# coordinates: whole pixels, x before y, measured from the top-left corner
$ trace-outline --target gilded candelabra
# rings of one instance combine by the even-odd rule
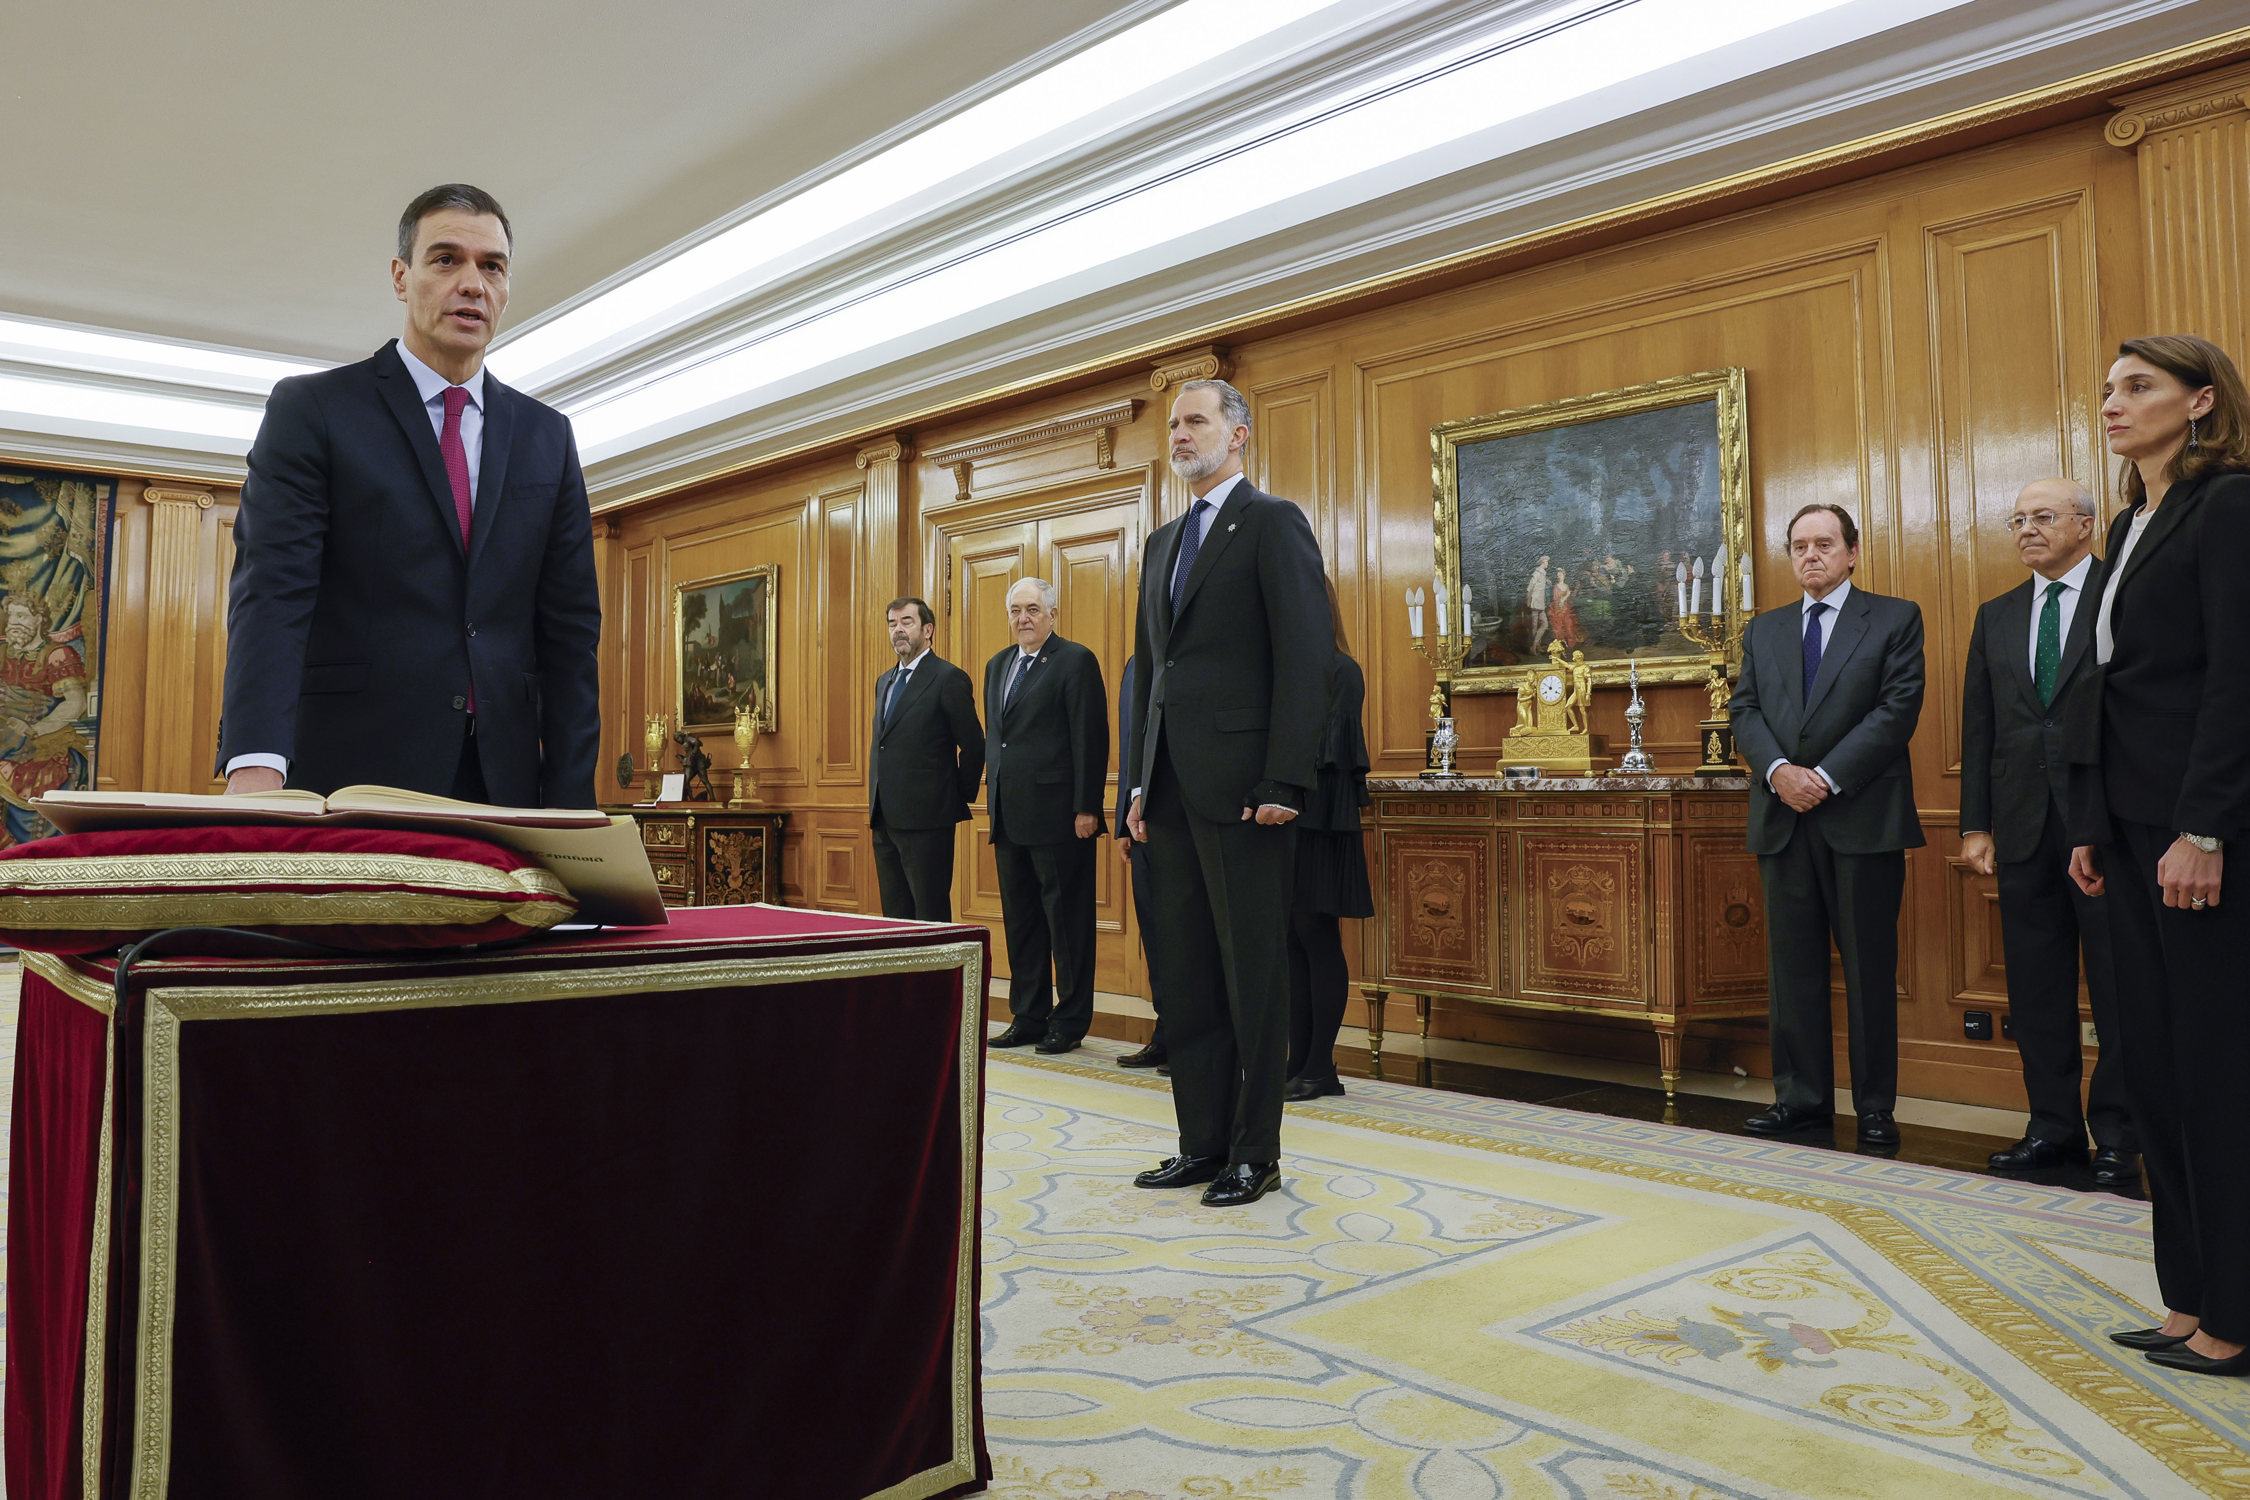
[[[1709,712],[1697,725],[1702,761],[1694,773],[1699,776],[1739,775],[1728,703],[1731,693],[1727,665],[1739,655],[1744,631],[1753,612],[1750,560],[1746,552],[1738,557],[1735,568],[1726,568],[1724,549],[1712,570],[1713,606],[1709,620],[1692,609],[1677,621],[1680,634],[1709,653],[1707,677],[1702,689],[1708,696]],[[1701,566],[1698,562],[1696,590],[1700,593]],[[1740,607],[1728,609],[1730,601]]]
[[[1437,627],[1434,641],[1424,633],[1427,592],[1416,586],[1405,591],[1413,649],[1433,666],[1434,683],[1428,706],[1435,725],[1428,737],[1423,779],[1441,779],[1455,776],[1455,752],[1458,742],[1451,710],[1452,679],[1470,653],[1472,630],[1469,591],[1464,587],[1458,634],[1452,631],[1452,620],[1445,587],[1434,583]]]

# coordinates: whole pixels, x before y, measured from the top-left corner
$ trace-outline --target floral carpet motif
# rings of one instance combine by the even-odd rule
[[[1177,1147],[1164,1083],[1114,1070],[1115,1045],[1092,1043],[1062,1060],[993,1054],[988,1076],[983,1295],[986,1405],[997,1495],[1013,1500],[1594,1497],[1676,1500],[1745,1496],[2173,1496],[2250,1492],[2250,1383],[2199,1379],[2154,1368],[2102,1336],[2148,1318],[2147,1209],[2140,1203],[1835,1153],[1374,1082],[1287,1118],[1282,1188],[1246,1209],[1204,1210],[1194,1190],[1140,1191],[1130,1177]]]

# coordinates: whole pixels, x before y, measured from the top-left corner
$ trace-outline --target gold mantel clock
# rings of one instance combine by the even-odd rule
[[[1527,668],[1517,686],[1517,720],[1503,741],[1501,769],[1530,765],[1550,775],[1592,775],[1601,756],[1602,742],[1588,732],[1587,717],[1594,674],[1582,651],[1566,661],[1561,641],[1549,639],[1547,664]]]

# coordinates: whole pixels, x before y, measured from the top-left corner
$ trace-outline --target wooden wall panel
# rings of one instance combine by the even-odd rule
[[[816,778],[822,786],[865,786],[867,770],[862,757],[869,730],[867,704],[871,691],[862,644],[870,626],[868,615],[887,601],[888,596],[870,601],[863,569],[858,566],[863,543],[855,524],[863,496],[857,485],[818,497],[821,525],[821,569],[812,606],[818,647],[805,658],[805,665],[817,668],[820,699],[820,746],[816,761]]]

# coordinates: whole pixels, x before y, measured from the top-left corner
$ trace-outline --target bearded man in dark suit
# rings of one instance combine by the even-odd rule
[[[403,336],[362,362],[276,384],[250,455],[237,518],[219,763],[231,793],[375,783],[508,805],[593,806],[598,733],[597,645],[600,617],[587,494],[568,420],[558,411],[503,385],[483,369],[484,353],[507,308],[513,237],[499,204],[480,189],[452,183],[420,194],[401,217],[391,275],[407,316]]]
[[[1188,513],[1158,529],[1145,546],[1136,633],[1136,792],[1127,822],[1148,846],[1160,941],[1151,945],[1152,982],[1165,1001],[1164,1019],[1182,1152],[1136,1178],[1147,1189],[1208,1184],[1202,1201],[1215,1207],[1251,1203],[1277,1184],[1289,1017],[1287,929],[1294,878],[1295,820],[1316,780],[1334,635],[1317,542],[1297,505],[1259,492],[1243,475],[1252,414],[1243,394],[1223,380],[1184,383],[1170,413],[1172,464],[1195,494]]]
[[[1730,707],[1738,747],[1752,770],[1747,845],[1759,858],[1766,908],[1771,993],[1769,1019],[1776,1103],[1744,1123],[1755,1134],[1829,1128],[1834,1089],[1829,992],[1830,941],[1841,954],[1847,995],[1851,1077],[1860,1146],[1881,1152],[1897,1148],[1897,924],[1904,887],[1904,850],[1925,843],[1915,805],[1908,751],[1924,695],[1923,625],[1917,604],[1853,587],[1859,535],[1851,516],[1839,506],[1810,504],[1793,517],[1788,533],[1792,568],[1804,592],[1800,602],[1756,617],[1745,632],[1741,671]]]
[[[876,680],[869,785],[869,817],[884,915],[949,923],[957,824],[967,821],[982,775],[986,750],[967,673],[933,654],[934,614],[924,600],[911,596],[891,601],[885,624],[898,662]]]

